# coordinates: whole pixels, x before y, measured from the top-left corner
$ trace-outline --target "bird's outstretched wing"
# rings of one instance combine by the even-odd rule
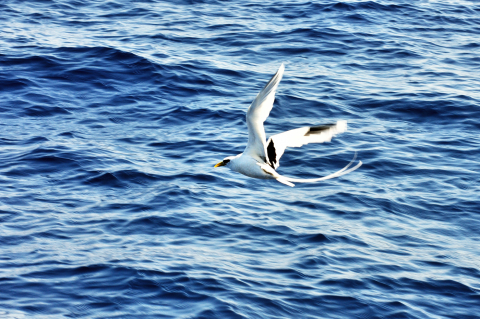
[[[266,163],[270,165],[273,169],[277,169],[279,166],[279,161],[284,152],[287,147],[300,147],[306,144],[313,143],[322,143],[331,141],[332,137],[347,130],[347,121],[339,121],[335,124],[332,124],[319,126],[305,127],[287,131],[270,137],[265,147],[266,157]]]
[[[246,116],[246,120],[248,128],[248,135],[249,133],[248,143],[243,154],[249,155],[258,160],[264,161],[266,159],[265,150],[265,145],[266,137],[263,124],[267,118],[273,106],[275,96],[275,92],[282,78],[284,70],[283,62],[276,74],[271,79],[259,93],[248,109]]]

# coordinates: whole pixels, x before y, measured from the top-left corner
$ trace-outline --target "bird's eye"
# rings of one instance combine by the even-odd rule
[[[230,162],[230,160],[229,159],[225,159],[223,160],[224,164],[226,164]]]

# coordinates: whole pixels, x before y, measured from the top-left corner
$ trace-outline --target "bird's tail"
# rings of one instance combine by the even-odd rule
[[[289,186],[293,187],[295,185],[292,183],[310,183],[322,181],[342,176],[351,172],[352,172],[357,169],[363,164],[360,160],[358,164],[351,168],[349,168],[353,163],[356,159],[357,155],[356,151],[355,154],[351,162],[342,169],[336,172],[326,176],[320,178],[306,179],[296,179],[280,175],[275,179],[278,181]]]

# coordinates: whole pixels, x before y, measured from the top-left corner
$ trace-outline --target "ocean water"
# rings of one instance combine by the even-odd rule
[[[3,0],[0,9],[0,318],[480,318],[480,2],[472,0],[390,1],[317,0],[258,1],[66,0]],[[291,188],[275,181],[253,179],[213,165],[225,157],[243,152],[247,138],[245,111],[255,96],[283,62],[286,68],[271,115],[265,124],[267,136],[293,128],[348,120],[349,130],[328,143],[287,150],[278,171],[288,177],[307,178],[325,176],[347,165],[356,151],[364,166],[340,178]]]

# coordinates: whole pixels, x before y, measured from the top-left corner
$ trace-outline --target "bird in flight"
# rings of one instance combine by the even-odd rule
[[[281,183],[293,187],[294,183],[308,183],[321,181],[341,176],[353,171],[362,165],[361,161],[355,166],[349,169],[356,158],[356,154],[350,163],[342,169],[329,175],[320,178],[306,179],[299,179],[287,177],[277,173],[276,170],[279,166],[279,161],[284,152],[287,147],[299,147],[311,143],[321,143],[331,141],[332,137],[347,130],[347,121],[341,120],[334,124],[298,128],[271,136],[267,142],[263,124],[272,110],[275,97],[275,92],[282,78],[284,71],[283,62],[277,72],[259,93],[247,110],[246,119],[248,130],[248,142],[244,152],[238,155],[227,157],[213,167],[226,166],[232,170],[253,178],[268,179],[275,179]]]

